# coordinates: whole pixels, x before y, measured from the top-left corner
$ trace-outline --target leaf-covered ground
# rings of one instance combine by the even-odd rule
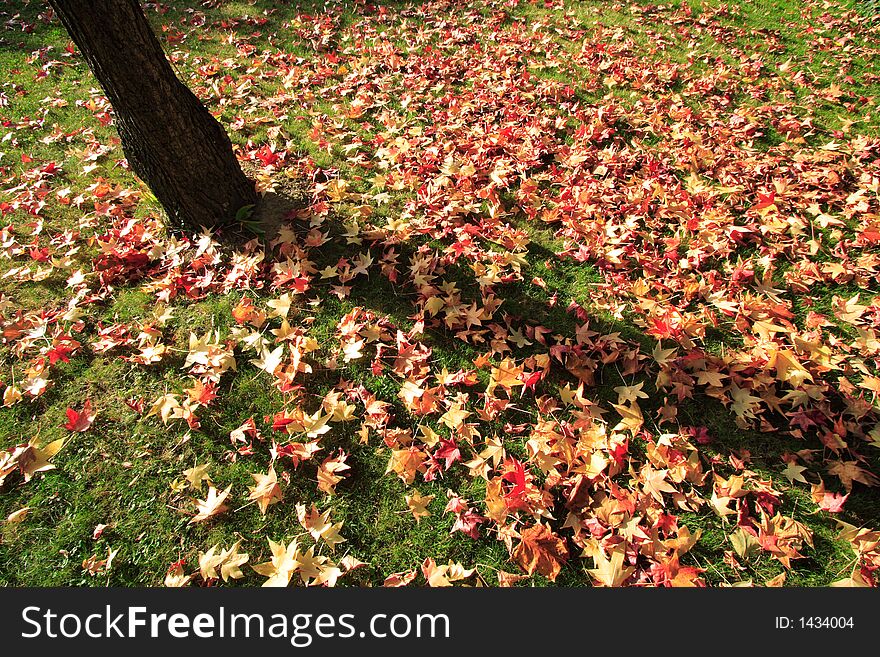
[[[253,218],[269,226],[266,239],[231,229],[193,234],[166,227],[158,203],[126,167],[107,101],[60,25],[40,2],[0,2],[0,329],[0,583],[8,585],[699,585],[875,585],[880,577],[880,426],[880,285],[880,22],[874,5],[812,1],[623,3],[544,1],[327,3],[212,0],[147,4],[146,12],[179,74],[227,127],[242,163],[266,197]]]

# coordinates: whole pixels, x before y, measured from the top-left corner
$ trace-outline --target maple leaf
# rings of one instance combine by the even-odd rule
[[[636,385],[630,386],[618,386],[613,389],[618,395],[618,404],[622,405],[631,402],[637,404],[639,398],[647,399],[649,396],[641,390],[645,382],[641,382]]]
[[[530,575],[536,572],[546,577],[551,581],[555,581],[569,557],[569,551],[564,540],[552,532],[548,526],[542,523],[538,523],[521,531],[521,541],[512,553],[512,557],[521,568]]]
[[[495,469],[505,459],[505,449],[502,440],[497,436],[492,436],[491,438],[487,438],[483,449],[479,454],[480,458],[490,461]]]
[[[804,477],[802,473],[806,471],[807,468],[799,465],[793,461],[787,463],[787,467],[781,473],[793,484],[796,480],[805,484],[810,483]]]
[[[786,572],[784,571],[776,576],[766,581],[764,586],[767,587],[776,588],[784,586],[785,581],[787,577]]]
[[[639,476],[644,491],[648,493],[661,504],[663,504],[663,497],[662,493],[676,493],[676,489],[665,481],[669,470],[654,470],[646,463],[640,472]]]
[[[256,425],[255,420],[251,417],[241,425],[229,433],[230,439],[234,446],[237,442],[249,444],[252,439],[261,439],[261,434]]]
[[[638,405],[634,401],[628,406],[617,404],[612,404],[612,407],[621,415],[621,421],[614,427],[614,431],[625,429],[630,431],[635,435],[643,424],[644,420],[641,410]]]
[[[108,547],[108,556],[104,559],[98,559],[97,555],[93,555],[82,561],[82,569],[88,572],[90,576],[94,576],[109,572],[112,567],[112,563],[115,557],[118,553],[119,549],[113,550]]]
[[[521,366],[517,366],[512,358],[506,358],[501,361],[498,367],[492,367],[489,384],[487,388],[487,394],[491,395],[496,386],[501,386],[509,395],[513,388],[517,386],[523,386],[524,382],[520,379],[524,371]]]
[[[416,402],[424,393],[426,391],[413,381],[408,379],[403,384],[398,394],[410,411],[419,408]]]
[[[200,491],[202,486],[202,482],[206,481],[209,483],[211,482],[210,477],[207,472],[209,465],[207,464],[200,465],[196,464],[193,468],[183,471],[183,474],[190,487]]]
[[[417,473],[424,473],[427,469],[425,462],[426,455],[424,451],[414,446],[411,446],[407,448],[398,450],[391,450],[391,454],[387,468],[385,473],[395,472],[406,485],[411,485],[414,481]]]
[[[761,543],[753,534],[742,527],[739,527],[728,537],[737,555],[747,560],[761,552]]]
[[[348,455],[341,451],[336,457],[327,457],[320,465],[318,471],[318,489],[329,495],[335,495],[335,486],[344,479],[344,475],[336,474],[350,469],[350,466],[345,462]]]
[[[156,363],[161,361],[168,350],[166,345],[159,343],[147,343],[142,347],[140,352],[126,359],[132,362],[145,365]]]
[[[286,547],[269,539],[268,541],[272,555],[271,561],[251,566],[259,574],[268,578],[261,586],[265,587],[287,587],[292,577],[300,567],[298,543],[296,539],[292,540]]]
[[[610,557],[606,557],[601,547],[595,545],[593,555],[596,568],[587,570],[599,585],[607,587],[619,587],[632,575],[635,570],[634,566],[623,567],[625,556],[625,545],[621,543],[614,546],[610,552]]]
[[[251,475],[257,483],[253,486],[249,486],[250,493],[248,499],[257,501],[262,515],[265,516],[268,506],[279,502],[284,498],[278,481],[274,467],[271,465],[267,474],[253,473]]]
[[[221,577],[226,582],[231,578],[236,580],[245,576],[239,567],[248,562],[249,554],[239,554],[238,550],[242,541],[238,541],[229,548],[218,552],[218,545],[213,546],[205,553],[199,553],[199,560],[200,574],[205,581]]]
[[[200,380],[196,380],[192,387],[184,389],[191,401],[205,405],[209,405],[217,397],[215,384],[210,382],[206,383]]]
[[[412,582],[417,577],[418,573],[415,569],[408,571],[392,573],[385,578],[383,582],[383,587],[401,587],[406,586]]]
[[[314,414],[302,413],[299,415],[298,420],[287,425],[287,429],[288,433],[305,433],[307,438],[316,438],[330,431],[330,427],[328,423],[333,416],[330,414],[322,414],[320,407]]]
[[[147,417],[158,414],[161,417],[163,424],[167,425],[172,412],[180,409],[180,405],[177,400],[177,396],[173,394],[165,394],[157,399],[153,404],[146,416]]]
[[[359,340],[351,340],[344,343],[343,348],[344,361],[348,362],[362,358],[363,356],[362,350],[365,344],[365,340],[361,339]]]
[[[723,379],[729,376],[720,372],[705,370],[707,371],[702,371],[697,374],[697,384],[711,387],[720,388],[724,386]]]
[[[293,463],[294,468],[298,467],[302,462],[311,460],[314,455],[322,449],[318,441],[312,441],[305,443],[294,442],[285,444],[279,444],[273,441],[272,447],[270,450],[270,454],[273,460],[284,457],[290,458]]]
[[[340,543],[346,540],[338,534],[344,523],[331,523],[330,516],[331,511],[329,509],[322,514],[318,512],[317,508],[313,502],[311,509],[307,511],[305,505],[297,504],[296,509],[298,519],[303,528],[307,530],[315,541],[323,540],[332,550]]]
[[[451,587],[453,582],[465,579],[474,573],[476,569],[466,569],[459,563],[450,560],[448,564],[443,564],[439,565],[430,557],[424,560],[421,567],[422,572],[430,587]]]
[[[859,482],[867,486],[872,487],[880,485],[880,479],[868,471],[858,465],[858,461],[837,461],[829,461],[828,472],[839,477],[847,492],[851,491],[853,487],[853,482]]]
[[[66,413],[68,420],[64,427],[67,431],[79,432],[83,432],[89,429],[94,421],[97,413],[93,408],[91,401],[87,399],[84,404],[82,411],[78,412],[68,407]]]
[[[658,365],[663,366],[673,361],[677,353],[678,349],[676,346],[668,349],[663,349],[659,341],[652,351],[652,357]]]
[[[778,560],[787,568],[791,568],[790,560],[803,557],[798,551],[804,542],[812,548],[813,543],[811,529],[789,517],[785,517],[778,513],[772,517],[762,511],[761,521],[757,525],[757,539],[762,549],[770,553],[772,557]]]
[[[811,497],[821,510],[831,513],[841,513],[844,505],[850,494],[848,493],[842,495],[840,494],[826,491],[823,481],[820,478],[820,484],[811,484]]]
[[[339,393],[328,393],[322,401],[322,407],[330,416],[328,419],[333,422],[346,422],[356,419],[355,411],[357,407],[353,404],[349,404],[339,398]]]
[[[250,323],[258,329],[266,322],[266,314],[254,307],[253,302],[249,297],[244,296],[239,304],[232,312],[233,317],[238,324]]]
[[[274,374],[283,360],[284,345],[283,343],[270,352],[268,349],[264,349],[258,359],[252,359],[250,362],[260,369],[265,371],[270,374]]]
[[[275,341],[293,340],[297,335],[297,331],[291,326],[286,318],[285,318],[279,328],[270,330],[271,333],[276,336],[277,340]]]
[[[19,388],[14,385],[10,385],[5,388],[3,395],[3,407],[9,407],[17,403],[22,399],[22,394]]]
[[[754,418],[757,409],[761,401],[761,399],[750,394],[751,391],[747,388],[740,388],[735,384],[731,384],[730,391],[732,397],[734,401],[731,407],[735,413],[740,418]]]
[[[266,303],[272,309],[269,314],[269,317],[275,318],[279,317],[284,319],[288,316],[292,303],[292,299],[289,293],[285,293],[276,300],[271,300]]]
[[[441,439],[438,444],[437,448],[434,452],[432,458],[436,460],[443,459],[445,462],[445,469],[449,470],[452,465],[457,461],[461,460],[461,452],[454,440],[446,439]]]
[[[457,430],[471,414],[470,412],[463,408],[461,404],[455,403],[440,417],[440,422],[453,431]]]
[[[458,514],[450,532],[460,531],[475,540],[479,538],[479,525],[488,519],[480,515],[472,509],[467,509]]]
[[[187,586],[195,576],[195,572],[188,575],[184,573],[183,561],[179,561],[170,566],[165,576],[163,585],[166,587],[170,587],[177,588]]]
[[[798,387],[802,385],[805,380],[809,381],[813,381],[812,375],[801,365],[792,352],[783,349],[775,352],[768,363],[768,367],[775,367],[778,379],[781,381],[787,381],[794,387]]]
[[[308,548],[305,552],[299,552],[296,557],[299,565],[297,570],[300,576],[302,583],[307,586],[313,585],[321,575],[328,561],[327,557],[315,554],[315,545]]]
[[[17,470],[21,472],[26,483],[36,474],[50,470],[56,467],[48,461],[64,446],[65,439],[59,439],[48,444],[41,448],[37,447],[37,439],[33,438],[28,443],[17,446],[10,451],[0,451],[0,487],[4,482],[6,477]]]
[[[504,588],[513,587],[518,582],[528,578],[528,576],[519,574],[511,573],[501,570],[497,571],[498,586]]]
[[[417,491],[413,491],[413,493],[409,495],[405,495],[405,501],[410,511],[419,524],[421,518],[431,516],[430,511],[428,511],[427,506],[435,497],[435,495],[427,495],[423,496]]]
[[[469,328],[474,325],[478,326],[482,326],[483,312],[483,308],[478,308],[476,302],[474,302],[465,309],[465,316],[463,319],[466,327]]]
[[[365,566],[367,565],[349,554],[341,559],[337,565],[329,561],[320,567],[321,572],[312,584],[323,585],[330,587],[335,586],[337,579],[341,576],[355,569]]]
[[[858,588],[872,588],[872,584],[866,582],[859,569],[855,567],[850,577],[834,581],[828,586],[833,587]]]
[[[224,503],[231,490],[231,485],[222,492],[218,493],[217,489],[213,485],[209,485],[208,493],[204,500],[197,500],[197,514],[190,520],[190,524],[205,521],[225,512],[229,509]]]
[[[861,318],[868,307],[857,303],[861,293],[857,293],[847,301],[840,297],[834,296],[832,302],[835,316],[842,321],[851,324],[856,324]]]

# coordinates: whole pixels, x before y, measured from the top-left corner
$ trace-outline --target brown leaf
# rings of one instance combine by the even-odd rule
[[[530,575],[537,572],[554,582],[569,557],[569,551],[564,540],[552,532],[547,525],[540,523],[521,531],[521,543],[513,551],[512,557],[521,568]]]

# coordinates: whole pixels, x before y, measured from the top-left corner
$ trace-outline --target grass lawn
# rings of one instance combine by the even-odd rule
[[[265,237],[237,228],[193,233],[166,226],[159,203],[126,166],[108,103],[65,32],[40,1],[0,1],[0,581],[5,586],[332,585],[608,586],[876,585],[880,563],[880,377],[880,56],[880,16],[875,3],[803,1],[539,2],[169,2],[146,5],[146,13],[179,75],[227,128],[243,166],[265,196],[256,217],[270,227]]]

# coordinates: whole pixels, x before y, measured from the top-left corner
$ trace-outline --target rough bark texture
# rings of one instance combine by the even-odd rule
[[[147,183],[172,220],[192,227],[213,226],[231,217],[242,207],[256,202],[254,184],[244,175],[232,150],[231,141],[222,127],[198,99],[175,75],[137,0],[48,0],[83,55],[114,109],[116,125],[126,157],[134,172]]]

